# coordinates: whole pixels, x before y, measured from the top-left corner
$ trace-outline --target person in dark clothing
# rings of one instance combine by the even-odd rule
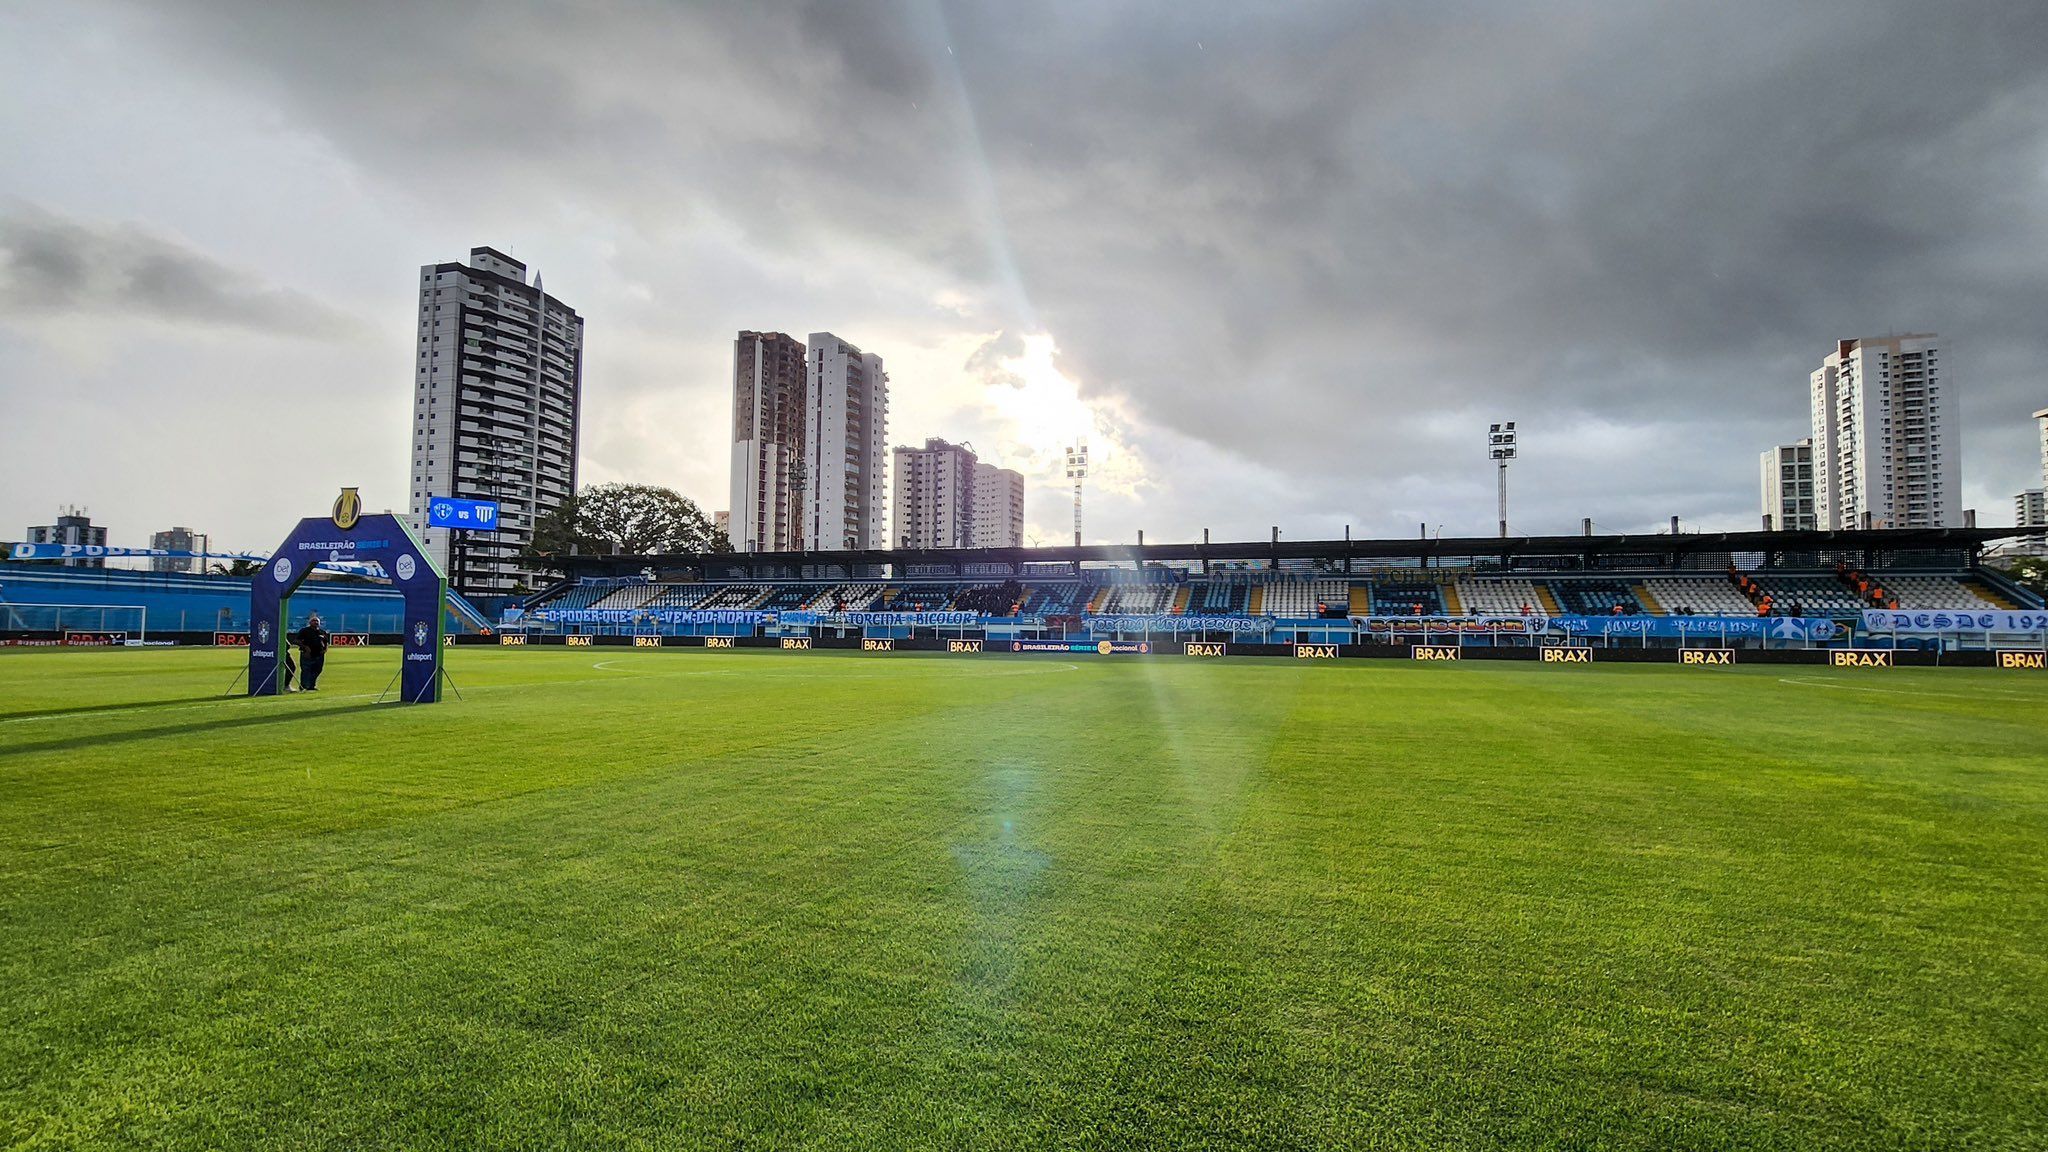
[[[301,656],[300,688],[304,691],[316,691],[318,679],[324,666],[324,657],[329,644],[330,634],[323,627],[318,613],[310,617],[308,623],[293,636],[293,642],[299,648]]]
[[[298,666],[292,654],[292,646],[288,643],[280,648],[279,654],[281,682],[281,691],[288,693],[295,691],[294,680],[297,674]]]

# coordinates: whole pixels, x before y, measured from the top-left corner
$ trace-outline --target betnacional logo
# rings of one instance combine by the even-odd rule
[[[885,652],[893,650],[893,640],[885,638],[862,638],[862,650],[866,652]]]
[[[784,637],[781,641],[781,647],[785,650],[809,650],[812,646],[812,641],[809,636],[803,637]]]
[[[288,557],[280,556],[272,563],[271,569],[274,580],[280,584],[288,584],[293,572],[293,565]]]
[[[394,566],[397,578],[402,581],[410,581],[415,575],[417,568],[414,558],[409,554],[401,554],[396,560]]]
[[[353,528],[358,522],[361,512],[361,501],[357,487],[344,487],[334,503],[331,518],[336,527],[345,531]]]
[[[1836,667],[1893,667],[1893,652],[1889,650],[1867,649],[1832,649],[1830,653],[1830,664]]]
[[[2000,650],[1996,654],[1996,666],[2002,669],[2015,669],[2048,670],[2048,653],[2033,651]]]
[[[1592,652],[1590,648],[1578,646],[1547,646],[1540,649],[1542,662],[1551,663],[1592,663]]]
[[[706,636],[704,642],[706,648],[721,649],[730,649],[735,647],[735,638],[730,636]]]
[[[528,637],[524,634],[500,634],[499,641],[501,646],[522,646],[526,645]]]
[[[430,629],[424,621],[419,621],[414,624],[412,632],[414,643],[418,646],[425,647],[428,643]]]
[[[1114,645],[1112,641],[1106,640],[1102,640],[1097,643],[1096,648],[1097,653],[1103,655],[1110,655],[1114,650]]]
[[[1294,653],[1297,659],[1337,659],[1339,655],[1339,645],[1335,643],[1296,643]]]
[[[1461,649],[1454,645],[1414,645],[1410,648],[1412,660],[1422,661],[1455,661],[1461,659]]]
[[[1682,665],[1695,666],[1732,666],[1735,662],[1735,650],[1726,648],[1718,649],[1687,648],[1679,650],[1679,661]]]
[[[593,636],[581,634],[573,634],[565,637],[565,643],[569,646],[580,646],[587,647],[593,645]]]
[[[640,635],[634,637],[634,647],[658,648],[662,646],[662,637],[658,635]]]
[[[950,639],[948,641],[947,652],[954,654],[977,654],[983,652],[983,641],[979,639]]]
[[[1222,657],[1227,654],[1227,644],[1223,642],[1190,641],[1185,643],[1184,651],[1187,656],[1211,658]]]

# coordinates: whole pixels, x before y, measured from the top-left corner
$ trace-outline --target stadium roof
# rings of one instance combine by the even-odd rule
[[[1943,528],[1852,531],[1731,532],[1391,539],[1285,540],[1159,544],[1106,544],[1025,548],[924,549],[757,553],[687,553],[564,557],[572,571],[589,574],[687,568],[743,573],[811,568],[869,569],[885,565],[904,567],[1014,566],[1029,564],[1291,561],[1312,560],[1390,561],[1495,560],[1547,556],[1593,559],[1626,555],[1675,559],[1701,553],[1750,553],[1781,554],[1977,551],[1990,541],[2024,534],[2017,528]]]

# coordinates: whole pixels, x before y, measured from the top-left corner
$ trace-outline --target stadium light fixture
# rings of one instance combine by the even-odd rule
[[[1499,536],[1505,539],[1508,534],[1507,487],[1508,463],[1518,456],[1516,425],[1513,421],[1490,424],[1488,441],[1490,456],[1497,464],[1498,516]]]
[[[1068,446],[1065,451],[1066,466],[1065,475],[1074,482],[1073,506],[1074,524],[1074,545],[1081,546],[1083,537],[1083,495],[1084,483],[1089,467],[1088,449],[1084,439],[1076,445]]]

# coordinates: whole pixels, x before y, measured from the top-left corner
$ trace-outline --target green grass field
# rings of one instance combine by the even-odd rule
[[[458,649],[449,663],[466,699],[422,709],[373,705],[397,654],[338,651],[318,696],[221,700],[238,658],[223,650],[0,654],[0,1146],[31,1148],[2043,1148],[2048,1133],[2048,677],[2024,672],[1075,659],[756,652]]]

